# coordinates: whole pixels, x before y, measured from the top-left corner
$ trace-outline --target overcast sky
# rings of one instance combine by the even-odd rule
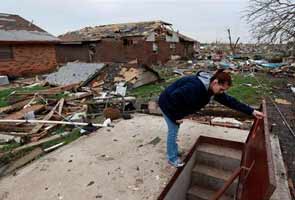
[[[52,34],[57,36],[61,34],[88,26],[102,25],[105,24],[156,20],[162,20],[173,24],[174,29],[193,38],[202,42],[223,41],[228,41],[227,28],[231,28],[233,40],[240,36],[242,42],[248,42],[252,41],[247,24],[241,19],[242,13],[248,4],[248,0],[22,0],[1,0],[0,8],[0,12],[7,13],[17,14],[31,21]]]

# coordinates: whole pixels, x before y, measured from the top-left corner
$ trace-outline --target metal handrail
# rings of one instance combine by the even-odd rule
[[[212,200],[218,200],[225,192],[230,186],[237,177],[240,176],[241,173],[243,169],[243,167],[239,167],[239,168],[234,171],[234,172],[228,180],[223,186],[223,187],[219,189],[211,199]]]

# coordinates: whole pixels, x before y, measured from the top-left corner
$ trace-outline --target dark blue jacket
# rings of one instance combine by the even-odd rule
[[[209,103],[210,99],[213,99],[226,106],[244,113],[251,115],[254,109],[247,105],[240,102],[233,97],[230,96],[225,93],[219,94],[212,96],[209,90],[210,79],[212,75],[206,72],[199,72],[197,75],[184,77],[178,80],[166,88],[161,94],[159,98],[159,105],[162,111],[167,116],[173,121],[179,120],[189,115],[194,113],[202,108]]]

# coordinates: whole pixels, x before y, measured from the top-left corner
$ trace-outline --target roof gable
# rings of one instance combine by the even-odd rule
[[[23,18],[17,15],[8,14],[0,13],[0,41],[19,42],[55,42],[60,40],[56,37],[50,34],[44,30]]]

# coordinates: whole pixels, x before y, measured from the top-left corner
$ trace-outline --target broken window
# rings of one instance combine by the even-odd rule
[[[153,47],[151,48],[153,48],[153,52],[156,53],[158,53],[158,45],[155,43],[153,43]]]
[[[125,39],[123,39],[123,45],[125,46],[129,46],[133,45],[133,40]]]
[[[9,60],[13,58],[13,56],[12,47],[7,45],[3,46],[1,44],[0,49],[0,60]]]
[[[170,43],[170,49],[175,49],[176,48],[176,44],[174,43]]]

